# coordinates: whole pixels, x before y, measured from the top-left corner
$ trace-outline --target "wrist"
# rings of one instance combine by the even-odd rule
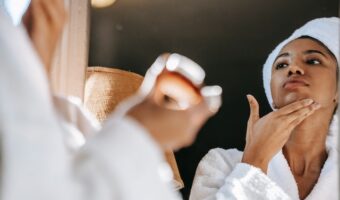
[[[242,158],[241,162],[244,163],[251,165],[260,169],[266,174],[267,172],[269,161],[269,159],[268,159],[264,156],[259,155],[255,153],[250,153],[245,151]],[[255,151],[254,151],[252,152],[257,152]]]
[[[161,148],[161,149],[166,150],[168,149],[165,142],[164,142],[161,134],[159,134],[160,131],[158,130],[157,121],[156,122],[157,117],[155,113],[152,113],[153,108],[148,103],[143,101],[142,103],[136,105],[129,110],[126,114],[127,116],[132,118],[140,124],[148,133],[153,139]]]

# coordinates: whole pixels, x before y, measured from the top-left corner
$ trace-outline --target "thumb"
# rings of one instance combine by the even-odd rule
[[[249,122],[253,123],[252,124],[256,122],[259,118],[259,105],[257,101],[254,96],[250,95],[249,93],[247,96],[247,97],[249,104],[250,107]]]
[[[246,148],[247,146],[247,145],[250,141],[252,137],[252,133],[253,125],[259,118],[259,106],[257,100],[251,95],[247,95],[247,97],[249,104],[250,108],[250,112],[248,121],[247,126],[246,143]]]

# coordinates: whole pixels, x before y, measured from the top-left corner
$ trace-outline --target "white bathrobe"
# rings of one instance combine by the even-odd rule
[[[241,185],[248,184],[249,188],[238,190],[239,194],[238,199],[256,199],[260,200],[267,199],[289,199],[298,200],[299,196],[297,184],[286,160],[281,151],[275,155],[273,159],[269,162],[267,176],[259,169],[241,162],[243,152],[233,149],[226,150],[219,148],[211,150],[200,162],[197,169],[190,196],[190,200],[215,200],[228,199],[229,191],[234,185]],[[328,140],[327,147],[328,157],[322,169],[319,179],[311,192],[306,198],[308,200],[319,200],[324,199],[335,200],[339,199],[339,182],[338,172],[339,168],[338,161],[338,150],[336,147],[336,136],[331,135],[326,139]],[[338,130],[333,129],[334,133],[338,133]],[[289,197],[282,193],[284,191]]]
[[[16,200],[20,199],[33,200],[80,200],[92,199],[101,200],[110,199],[129,200],[133,199],[148,200],[168,200],[179,199],[178,195],[167,183],[169,177],[170,169],[165,163],[161,149],[151,137],[147,131],[135,121],[127,117],[112,117],[98,133],[90,133],[86,143],[80,132],[97,132],[96,122],[86,121],[87,116],[77,106],[74,102],[57,97],[53,99],[49,89],[48,82],[41,63],[31,45],[30,41],[22,27],[15,27],[11,24],[10,19],[0,11],[0,102],[0,116],[1,188],[0,198],[4,200]],[[57,104],[57,112],[54,104]]]

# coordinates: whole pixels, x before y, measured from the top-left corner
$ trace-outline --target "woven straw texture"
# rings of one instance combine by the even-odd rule
[[[85,105],[96,117],[102,123],[114,110],[118,103],[134,94],[137,91],[143,80],[143,77],[135,73],[112,68],[100,67],[88,67],[87,70],[84,100]],[[181,178],[173,152],[166,152],[165,156],[172,169],[174,176],[174,182],[176,189],[184,188],[184,184]]]

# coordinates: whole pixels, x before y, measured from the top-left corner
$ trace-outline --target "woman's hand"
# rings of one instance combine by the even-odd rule
[[[42,62],[45,66],[48,74],[49,73],[53,59],[54,53],[63,30],[63,28],[67,18],[67,14],[65,9],[63,0],[32,0],[30,5],[28,9],[23,18],[23,23],[25,26],[35,48]]]
[[[147,129],[155,141],[159,144],[162,149],[167,150],[176,150],[181,148],[192,144],[195,138],[200,129],[209,117],[210,117],[214,114],[208,108],[205,102],[203,101],[196,105],[187,109],[183,110],[178,110],[170,109],[166,107],[160,105],[150,98],[146,98],[143,102],[135,106],[128,112],[128,116],[132,117],[136,120]]]
[[[136,120],[148,130],[150,134],[164,150],[175,150],[192,144],[199,130],[209,117],[216,113],[210,111],[210,110],[205,100],[197,90],[189,82],[184,80],[177,75],[167,73],[158,77],[158,80],[153,89],[143,101],[132,108],[127,114]],[[187,102],[184,110],[180,102]]]
[[[268,164],[274,155],[281,150],[289,138],[294,128],[321,106],[319,104],[310,99],[301,100],[288,105],[276,111],[270,113],[261,118],[259,116],[259,106],[257,100],[251,95],[247,95],[250,107],[250,114],[247,126],[246,145],[243,156],[242,162],[247,163],[259,168],[264,172],[267,173]]]

